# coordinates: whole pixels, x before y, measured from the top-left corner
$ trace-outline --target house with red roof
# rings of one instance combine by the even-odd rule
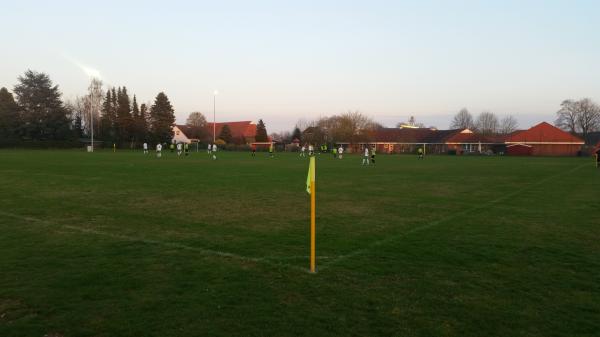
[[[580,138],[562,130],[546,122],[542,122],[527,130],[515,132],[508,136],[505,141],[506,147],[506,151],[508,155],[528,155],[551,156],[574,156],[578,154],[585,142]]]
[[[255,141],[256,131],[256,125],[250,121],[235,121],[231,122],[220,122],[215,124],[213,129],[213,123],[206,123],[205,129],[201,134],[206,135],[205,139],[198,139],[194,136],[199,132],[194,132],[193,128],[186,125],[173,125],[173,142],[179,142],[186,143],[203,141],[212,142],[213,138],[213,130],[216,136],[215,138],[218,139],[224,125],[228,125],[232,135],[233,142],[239,144],[250,144]]]
[[[504,140],[498,137],[487,137],[467,129],[442,130],[426,128],[380,128],[375,133],[374,142],[370,142],[368,146],[376,146],[377,151],[383,153],[410,153],[415,152],[417,148],[423,148],[426,153],[448,153],[448,151],[454,151],[459,154],[464,153],[473,153],[491,150],[497,151],[498,148],[503,148]],[[363,147],[367,145],[363,143]]]
[[[232,122],[223,122],[215,123],[214,130],[215,138],[218,139],[225,124],[229,126],[234,142],[240,144],[249,144],[255,142],[256,130],[256,125],[250,121],[234,121]],[[207,132],[210,136],[211,141],[213,137],[213,123],[211,122],[206,124],[206,128]]]

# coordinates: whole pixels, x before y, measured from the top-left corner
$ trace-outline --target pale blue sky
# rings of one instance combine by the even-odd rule
[[[542,120],[552,121],[562,99],[588,97],[600,102],[600,1],[209,1],[99,1],[95,7],[84,1],[2,1],[0,8],[0,28],[3,33],[0,66],[0,86],[14,87],[17,77],[27,69],[47,72],[67,98],[85,93],[88,77],[75,63],[98,69],[107,85],[125,85],[143,102],[151,101],[158,91],[166,91],[181,123],[190,111],[200,111],[212,116],[212,90],[218,88],[217,120],[264,119],[270,132],[291,129],[298,119],[358,110],[389,126],[413,116],[426,124],[446,128],[452,115],[464,106],[474,113],[489,110],[500,115],[513,114],[523,127]]]

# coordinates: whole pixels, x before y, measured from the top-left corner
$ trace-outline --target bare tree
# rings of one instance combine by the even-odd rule
[[[340,141],[353,143],[369,141],[374,136],[374,131],[381,127],[381,126],[368,117],[357,111],[348,111],[348,112],[328,117],[321,117],[316,120],[311,121],[301,120],[297,123],[297,127],[302,130],[303,136],[303,140],[315,144]]]
[[[186,121],[186,125],[190,127],[192,134],[188,135],[188,136],[199,139],[204,139],[209,134],[206,130],[206,126],[207,122],[206,117],[200,112],[193,112],[189,114],[189,115]]]
[[[475,123],[475,129],[480,133],[484,135],[488,135],[495,134],[498,130],[499,123],[496,115],[491,112],[486,111],[479,114]]]
[[[190,126],[191,127],[205,127],[207,122],[206,117],[200,112],[194,112],[190,113],[186,121],[186,125]]]
[[[589,133],[597,130],[600,126],[600,106],[599,106],[589,98],[585,98],[576,102],[576,109],[577,113],[576,118],[576,124],[578,129],[581,133],[586,141]]]
[[[450,128],[453,129],[469,129],[474,127],[473,117],[472,116],[466,108],[463,108],[455,115],[451,123]]]
[[[99,135],[100,125],[100,111],[102,106],[103,100],[102,81],[93,77],[88,88],[88,93],[85,98],[85,108],[86,113],[83,119],[84,123],[84,129],[88,135]]]
[[[517,130],[518,128],[518,122],[515,117],[511,116],[513,115],[508,115],[503,118],[500,122],[499,130],[498,130],[500,134],[506,135],[511,133]]]
[[[561,108],[557,112],[557,118],[555,122],[556,126],[573,134],[577,133],[577,102],[571,99],[566,99],[561,104]]]

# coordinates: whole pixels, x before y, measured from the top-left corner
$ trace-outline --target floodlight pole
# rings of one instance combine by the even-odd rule
[[[93,125],[94,117],[94,113],[95,107],[94,96],[93,92],[89,94],[91,95],[90,99],[91,107],[90,111],[91,125],[91,152],[94,152],[94,123]]]

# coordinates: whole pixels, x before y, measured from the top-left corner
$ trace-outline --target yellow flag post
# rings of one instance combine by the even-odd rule
[[[307,191],[311,197],[311,214],[310,237],[310,270],[313,274],[316,269],[316,226],[315,222],[316,214],[316,181],[315,160],[314,156],[310,158],[309,169],[307,179]]]

